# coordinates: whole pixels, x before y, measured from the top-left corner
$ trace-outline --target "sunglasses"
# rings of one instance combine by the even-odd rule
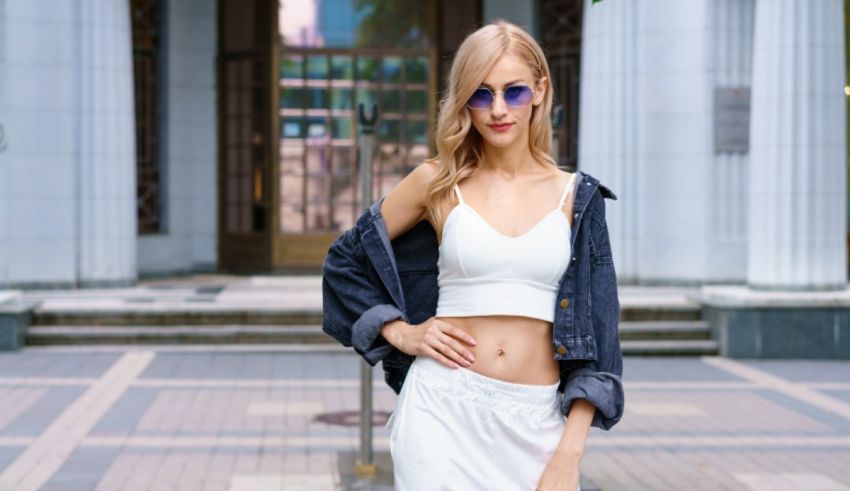
[[[492,103],[495,98],[497,93],[502,92],[506,104],[513,107],[527,105],[531,100],[533,95],[533,91],[528,85],[519,85],[513,85],[508,87],[503,90],[495,91],[485,87],[479,88],[475,90],[467,102],[467,106],[473,109],[486,109],[490,108]]]

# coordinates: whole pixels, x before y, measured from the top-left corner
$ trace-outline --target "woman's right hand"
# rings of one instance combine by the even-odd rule
[[[432,316],[422,324],[412,325],[400,320],[389,322],[382,327],[381,333],[391,344],[406,354],[417,356],[426,355],[451,368],[468,367],[475,361],[474,355],[463,343],[472,346],[476,346],[476,340],[464,331],[454,325]]]

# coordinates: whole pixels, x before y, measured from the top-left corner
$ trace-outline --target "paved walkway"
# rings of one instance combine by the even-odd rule
[[[358,427],[329,424],[322,416],[358,410],[360,359],[347,350],[333,348],[322,351],[297,346],[171,347],[28,348],[12,353],[0,353],[0,490],[153,490],[208,491],[323,490],[356,489],[349,479],[351,455],[358,447]],[[619,490],[850,490],[850,361],[735,361],[719,358],[625,358],[626,415],[610,432],[592,428],[582,468],[584,489]],[[394,406],[396,395],[383,384],[380,365],[375,368],[374,403],[377,417],[384,417]],[[387,430],[380,425],[375,427],[375,447],[380,459],[386,459]]]

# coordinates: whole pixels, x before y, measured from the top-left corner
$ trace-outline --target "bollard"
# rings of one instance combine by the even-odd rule
[[[378,474],[378,466],[374,463],[372,430],[373,410],[373,400],[372,393],[373,385],[372,368],[365,360],[361,359],[360,424],[360,443],[359,456],[355,464],[355,473],[362,476]],[[375,125],[378,115],[378,107],[373,102],[369,117],[365,113],[364,103],[358,103],[358,128],[359,132],[358,149],[359,178],[361,183],[362,197],[362,209],[368,208],[372,202],[372,170],[373,154],[375,146]]]

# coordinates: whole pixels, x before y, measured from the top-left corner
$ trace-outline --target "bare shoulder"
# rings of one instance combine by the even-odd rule
[[[414,226],[425,217],[425,200],[428,187],[437,172],[437,165],[429,162],[422,162],[404,177],[386,196],[381,206],[381,213],[384,219],[390,240],[402,234]]]

